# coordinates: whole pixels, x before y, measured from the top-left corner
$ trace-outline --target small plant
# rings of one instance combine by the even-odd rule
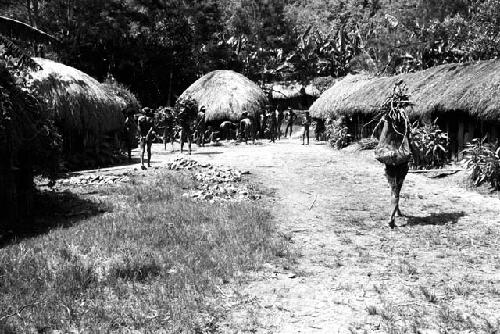
[[[327,126],[326,134],[329,143],[333,147],[339,150],[348,146],[352,141],[352,136],[349,132],[347,127],[341,123],[333,122]]]
[[[494,190],[500,190],[500,146],[486,143],[487,137],[486,135],[483,139],[473,139],[463,152],[465,157],[465,167],[471,171],[470,177],[471,183],[478,187],[488,181],[490,185]]]
[[[433,123],[420,126],[418,126],[418,122],[414,123],[411,130],[411,144],[413,148],[413,152],[412,166],[416,169],[420,169],[441,168],[449,162],[448,154],[449,150],[449,146],[448,135],[441,130],[437,124],[437,118]]]

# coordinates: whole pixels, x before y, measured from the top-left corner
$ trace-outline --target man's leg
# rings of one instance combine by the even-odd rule
[[[186,134],[184,129],[181,129],[180,132],[180,152],[183,153],[184,143],[185,136]]]
[[[151,150],[152,146],[152,140],[148,140],[147,143],[147,149],[148,163],[148,167],[151,167],[151,158],[152,154]]]
[[[166,150],[168,135],[167,129],[164,129],[163,134],[163,138],[164,150]]]
[[[140,141],[141,157],[140,155],[141,165],[141,169],[146,169],[146,167],[144,165],[144,157],[146,146],[146,139],[143,137],[141,137]]]
[[[307,144],[308,146],[309,144],[309,127],[307,127],[306,130]]]

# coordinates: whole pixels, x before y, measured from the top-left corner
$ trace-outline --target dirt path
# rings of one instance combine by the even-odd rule
[[[500,199],[480,195],[455,186],[445,179],[433,180],[421,175],[410,174],[404,186],[401,207],[407,217],[398,220],[399,229],[392,231],[386,226],[390,190],[383,174],[383,167],[373,159],[371,152],[355,153],[333,150],[324,145],[301,146],[297,140],[274,144],[213,147],[197,150],[192,156],[197,159],[248,170],[262,183],[276,190],[277,200],[274,206],[274,215],[280,230],[290,238],[300,255],[295,268],[281,268],[269,263],[247,285],[233,288],[242,301],[227,305],[230,322],[220,332],[297,333],[412,333],[494,332],[500,329],[500,258],[498,250],[500,238]],[[170,154],[157,153],[153,160],[158,164],[171,158]]]

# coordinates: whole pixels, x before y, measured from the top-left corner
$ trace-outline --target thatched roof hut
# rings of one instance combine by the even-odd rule
[[[42,68],[31,73],[32,78],[29,84],[31,90],[40,100],[45,110],[51,114],[56,122],[66,130],[81,133],[103,134],[120,130],[123,126],[124,118],[122,113],[123,103],[111,91],[107,90],[96,80],[83,72],[71,67],[50,60],[39,58],[34,58],[35,62]]]
[[[241,74],[228,70],[218,70],[209,73],[197,80],[189,87],[184,92],[179,98],[178,102],[191,98],[197,102],[199,107],[205,106],[206,110],[206,117],[207,121],[229,120],[236,121],[240,119],[242,112],[247,112],[250,116],[262,111],[268,101],[266,96],[259,86]]]
[[[311,106],[310,111],[313,116],[325,118],[329,116],[351,115],[359,113],[366,114],[371,114],[377,111],[391,92],[394,85],[397,81],[402,80],[407,84],[414,106],[410,116],[414,117],[436,113],[443,113],[460,111],[483,120],[500,120],[500,97],[498,93],[500,86],[500,60],[489,60],[471,64],[447,64],[414,73],[407,73],[389,77],[377,77],[366,75],[350,75],[339,81],[329,89]]]

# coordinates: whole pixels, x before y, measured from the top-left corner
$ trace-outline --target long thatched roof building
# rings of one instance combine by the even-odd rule
[[[411,116],[417,116],[460,111],[485,120],[500,120],[500,97],[498,93],[500,86],[500,61],[490,60],[472,64],[448,64],[413,73],[408,73],[390,77],[376,77],[364,75],[350,75],[339,81],[329,89],[310,107],[312,116],[325,118],[329,116],[352,115],[357,113],[370,114],[376,112],[390,94],[395,83],[402,79],[407,84],[414,104]]]
[[[211,121],[230,120],[235,121],[240,119],[242,112],[248,112],[249,115],[254,115],[263,109],[268,101],[266,96],[259,86],[241,74],[228,70],[219,70],[208,73],[194,82],[191,86],[187,88],[179,98],[179,102],[189,98],[196,100],[199,107],[205,106],[206,110],[206,120]]]
[[[378,77],[363,75],[348,76],[338,82],[324,93],[310,108],[312,116],[322,118],[347,116],[351,123],[354,134],[358,138],[368,135],[370,131],[368,124],[372,117],[391,93],[395,83],[401,80],[405,82],[409,89],[413,106],[409,111],[410,118],[433,119],[438,118],[439,124],[442,129],[448,132],[453,153],[458,154],[467,142],[475,138],[481,137],[487,134],[491,140],[497,139],[500,132],[500,60],[489,60],[475,63],[457,64],[447,64],[435,67],[422,71],[397,75],[392,77]]]

